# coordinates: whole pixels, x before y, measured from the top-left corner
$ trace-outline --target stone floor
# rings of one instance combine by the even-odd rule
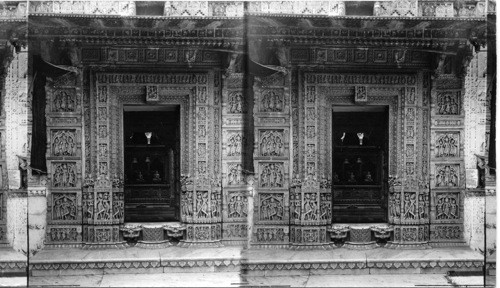
[[[431,274],[427,275],[419,274],[377,275],[318,275],[296,276],[264,277],[248,277],[243,280],[237,272],[223,272],[221,273],[198,273],[144,274],[126,274],[118,275],[114,274],[96,275],[70,276],[30,277],[30,287],[74,286],[91,287],[245,287],[249,286],[296,287],[416,287],[420,286],[431,287],[483,287],[483,278],[479,276],[451,277],[439,274]],[[486,287],[494,287],[494,279],[488,283]],[[2,278],[0,278],[0,286],[2,286]],[[6,285],[10,286],[23,286],[21,285]]]

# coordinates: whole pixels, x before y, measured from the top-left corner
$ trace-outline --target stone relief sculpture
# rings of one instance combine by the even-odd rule
[[[77,177],[75,169],[75,163],[57,163],[59,164],[54,164],[53,182],[53,186],[56,187],[62,187],[60,188],[69,187],[76,187],[76,177]]]
[[[211,197],[210,201],[211,213],[211,217],[216,218],[216,217],[220,217],[221,213],[220,208],[221,203],[220,196],[221,198],[220,193],[212,193],[210,197]]]
[[[260,242],[273,242],[284,241],[285,234],[283,228],[264,228],[260,229],[257,229],[257,241]]]
[[[232,114],[243,113],[243,97],[242,92],[238,91],[234,91],[230,93],[229,93],[228,97],[229,111]]]
[[[304,195],[303,212],[304,220],[318,220],[318,209],[319,209],[317,200],[316,193],[305,193]]]
[[[52,146],[53,156],[74,156],[76,153],[76,139],[74,131],[66,130],[59,130],[53,134],[52,141]]]
[[[459,183],[458,169],[458,165],[438,165],[440,166],[436,166],[436,187],[458,187]]]
[[[437,113],[441,115],[456,115],[460,114],[459,107],[459,93],[445,92],[441,92],[443,93],[438,93],[437,98]]]
[[[391,193],[390,196],[390,206],[389,204],[390,210],[390,216],[395,218],[399,218],[400,216],[400,212],[401,208],[400,203],[401,205],[400,195],[402,194],[398,193]]]
[[[439,135],[439,136],[436,141],[436,157],[457,157],[459,149],[458,144],[459,144],[458,135],[457,133],[447,133]]]
[[[319,219],[322,220],[327,220],[331,219],[332,215],[331,204],[331,194],[327,193],[323,193],[321,194],[320,195],[320,212]]]
[[[271,130],[270,131],[266,131],[261,134],[261,141],[260,146],[261,156],[284,156],[284,152],[283,131]]]
[[[77,218],[76,194],[53,194],[53,206],[52,210],[53,220],[76,220]]]
[[[193,193],[192,191],[186,191],[188,192],[183,192],[181,196],[181,212],[184,217],[192,217],[193,215],[193,201],[192,197]]]
[[[50,231],[50,237],[51,241],[57,242],[66,241],[77,241],[77,239],[78,233],[76,228],[51,228]]]
[[[404,193],[404,202],[403,206],[404,212],[404,218],[407,219],[416,219],[417,215],[416,198],[416,194],[414,193]]]
[[[242,154],[242,142],[243,138],[241,133],[235,133],[229,137],[227,146],[228,146],[227,156],[241,156]]]
[[[261,168],[260,181],[261,185],[259,186],[264,187],[270,188],[279,187],[283,187],[284,176],[283,173],[283,164],[279,163],[270,163],[266,164],[263,164]]]
[[[242,165],[240,164],[230,164],[229,166],[228,179],[228,185],[238,185],[245,184],[244,178],[242,170]]]
[[[260,219],[263,220],[273,221],[282,220],[284,215],[283,194],[260,194],[260,208],[261,206],[260,215]]]
[[[196,216],[199,218],[209,218],[210,216],[209,211],[210,213],[209,208],[208,191],[197,191],[196,196]]]
[[[436,198],[437,202],[436,207],[436,219],[459,219],[459,207],[458,194],[448,193],[446,194],[438,194]]]
[[[55,93],[53,100],[54,113],[55,112],[74,112],[76,107],[76,95],[73,93],[68,93],[68,91],[59,91]]]
[[[284,103],[283,94],[275,90],[268,90],[263,93],[261,101],[261,112],[279,112],[283,111],[284,105]]]
[[[112,210],[111,209],[111,204],[110,197],[108,192],[104,192],[102,193],[97,193],[96,208],[96,219],[99,220],[111,220],[112,215],[111,214]]]
[[[228,210],[228,217],[231,218],[240,218],[247,217],[248,211],[248,201],[247,197],[242,194],[244,193],[237,192],[235,193],[231,193],[229,197]]]

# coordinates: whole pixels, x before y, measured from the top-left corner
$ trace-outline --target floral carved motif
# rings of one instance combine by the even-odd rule
[[[53,198],[52,219],[55,220],[77,220],[77,209],[76,194],[72,193],[73,194],[52,194]]]
[[[436,195],[436,219],[459,219],[459,197],[458,193],[441,193]]]
[[[75,228],[51,228],[49,232],[50,238],[52,242],[75,241],[77,241],[78,235],[77,229]]]
[[[449,240],[456,239],[460,239],[462,236],[462,232],[460,227],[458,226],[438,226],[436,227],[435,228],[435,238],[440,239]]]
[[[284,151],[283,130],[267,130],[269,131],[261,132],[260,153],[261,156],[284,156]]]
[[[59,130],[57,131],[53,131],[52,136],[52,156],[76,156],[76,132],[73,130]]]
[[[76,171],[76,163],[56,163],[53,167],[53,171],[52,179],[53,187],[58,187],[62,188],[69,187],[76,187],[77,176]]]
[[[284,198],[283,194],[260,193],[260,220],[274,221],[283,220],[284,214],[284,204],[283,202]]]
[[[265,163],[267,164],[262,164],[261,168],[260,181],[260,186],[270,188],[279,187],[283,187],[284,180],[283,163]]]

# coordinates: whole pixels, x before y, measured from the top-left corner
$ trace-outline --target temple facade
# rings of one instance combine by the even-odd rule
[[[29,233],[29,253],[52,248],[122,248],[131,245],[150,248],[242,245],[257,248],[333,248],[342,246],[366,249],[384,246],[396,249],[448,246],[469,246],[486,254],[495,252],[495,177],[490,155],[491,112],[495,70],[488,70],[495,35],[486,34],[488,20],[494,21],[494,2],[478,2],[399,0],[395,1],[189,1],[46,1],[12,4],[0,18],[24,8],[27,45],[18,44],[13,23],[6,32],[2,100],[2,116],[0,120],[2,191],[0,195],[0,241],[19,250],[26,249],[22,241]]]

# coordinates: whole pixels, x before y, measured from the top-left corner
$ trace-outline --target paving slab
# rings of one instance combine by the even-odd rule
[[[0,277],[0,287],[27,287],[27,277]]]

